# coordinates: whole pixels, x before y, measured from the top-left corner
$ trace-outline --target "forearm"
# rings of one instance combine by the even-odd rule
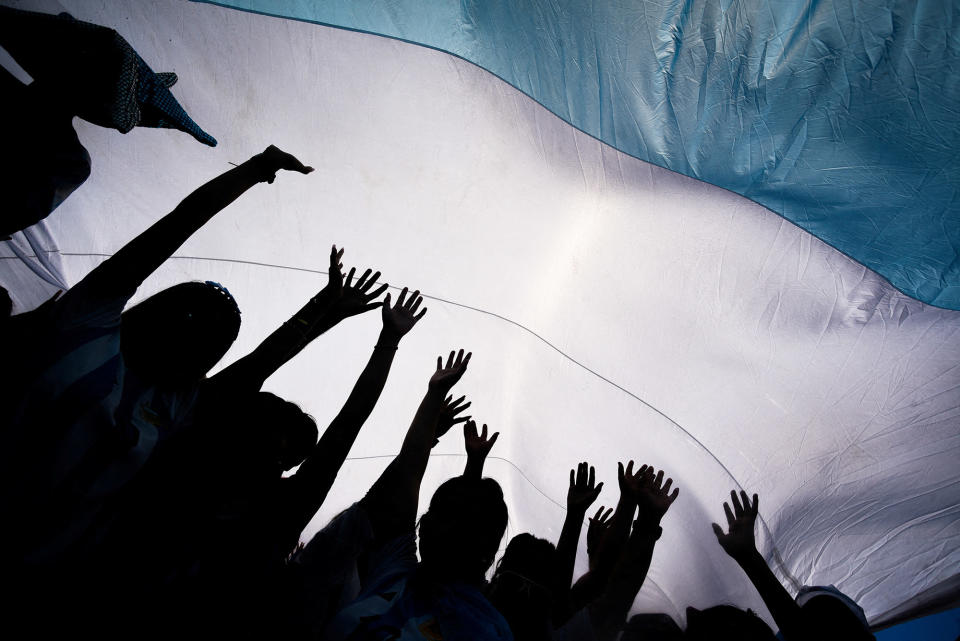
[[[419,492],[420,483],[425,472],[433,442],[435,438],[437,421],[443,405],[444,396],[442,392],[428,390],[421,403],[396,459],[400,485],[406,485],[411,490]]]
[[[556,549],[557,568],[556,579],[556,587],[568,590],[572,582],[577,548],[585,515],[582,511],[568,510],[561,530]]]
[[[481,479],[486,457],[473,455],[468,454],[464,470],[462,476],[470,478]]]
[[[230,204],[250,188],[268,176],[256,156],[251,159],[203,185],[188,196],[172,211],[134,239],[96,269],[90,276],[103,287],[123,291],[137,287],[184,243],[187,239],[216,214]]]
[[[330,306],[330,299],[322,291],[273,332],[252,352],[227,367],[212,378],[221,381],[229,380],[231,386],[257,392],[268,378],[303,349],[313,338],[311,328],[322,320]]]
[[[569,594],[569,606],[566,613],[559,617],[554,616],[554,628],[562,625],[574,614],[585,607],[589,605],[601,595],[604,587],[597,579],[595,572],[589,571],[577,579],[577,580],[571,588]]]
[[[579,510],[568,509],[556,547],[556,559],[553,586],[555,609],[554,616],[555,622],[563,619],[569,610],[571,584],[572,584],[577,549],[585,513]]]
[[[350,395],[341,410],[320,439],[317,447],[327,450],[332,450],[345,459],[362,426],[373,410],[383,390],[399,345],[400,337],[390,335],[382,331],[366,366],[357,381]]]
[[[390,536],[391,532],[384,531],[387,524],[412,524],[417,512],[420,486],[429,458],[430,449],[434,439],[436,423],[443,403],[444,393],[428,389],[419,407],[403,442],[401,450],[374,484],[364,500],[368,504],[371,520],[378,537]]]
[[[343,407],[320,438],[312,454],[300,467],[294,478],[302,495],[304,526],[324,501],[351,449],[363,425],[375,407],[384,387],[396,353],[399,339],[382,334],[367,364]]]
[[[333,301],[330,297],[324,295],[317,303],[324,308],[324,313],[318,314],[311,318],[310,324],[306,332],[306,339],[304,345],[317,338],[331,329],[344,320],[343,316],[333,312],[331,309]],[[300,313],[309,313],[306,305]]]
[[[593,573],[598,584],[604,586],[609,579],[622,553],[630,534],[630,527],[636,508],[636,504],[622,493],[610,523],[609,530],[597,552],[597,562]]]
[[[342,321],[344,317],[334,311],[334,298],[326,288],[306,304],[292,317],[284,324],[299,330],[299,334],[286,345],[286,349],[282,362],[277,367],[290,360],[314,340]]]
[[[795,641],[802,638],[800,608],[767,565],[766,561],[758,551],[753,552],[741,558],[735,559],[754,585],[774,619],[784,637],[788,641]]]
[[[604,537],[591,557],[591,569],[580,578],[569,594],[569,613],[571,614],[591,604],[602,596],[607,589],[610,578],[620,559],[630,533],[630,524],[637,506],[622,494]],[[555,625],[564,621],[555,617]]]
[[[601,641],[613,638],[628,616],[631,607],[645,580],[652,558],[653,551],[661,532],[658,523],[638,520],[609,581],[603,596],[592,611],[594,623]]]

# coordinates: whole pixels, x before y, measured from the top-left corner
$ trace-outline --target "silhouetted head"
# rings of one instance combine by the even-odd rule
[[[224,287],[212,282],[187,282],[163,290],[124,312],[122,316],[122,350],[126,365],[147,381],[170,387],[175,387],[199,381],[223,356],[237,337],[240,325],[240,312],[234,299]]]
[[[624,628],[620,641],[683,641],[684,637],[683,631],[675,621],[668,615],[664,613],[648,613],[646,614],[637,614],[630,619]]]
[[[506,528],[507,510],[499,484],[491,478],[476,479],[459,476],[448,480],[438,488],[431,499],[429,508],[419,521],[421,566],[431,575],[442,580],[456,580],[483,585],[486,572],[492,563]]]
[[[257,395],[256,420],[266,428],[262,444],[264,450],[275,463],[280,471],[287,471],[300,464],[312,451],[318,440],[318,429],[313,418],[302,410],[297,404],[283,399],[269,392],[259,392]]]
[[[237,432],[237,437],[243,439],[244,458],[252,470],[260,470],[266,475],[274,478],[298,465],[306,458],[317,443],[318,431],[315,421],[297,405],[268,392],[261,391],[250,396],[248,402],[241,405],[242,411],[240,419],[244,423]]]
[[[523,532],[512,539],[498,565],[489,589],[489,599],[508,622],[517,641],[525,641],[533,639],[550,639],[552,630],[551,622],[553,595],[550,586],[553,574],[556,570],[556,549],[552,543]]]
[[[523,576],[543,586],[547,585],[555,568],[556,549],[553,543],[529,533],[521,533],[512,538],[507,547],[503,556],[498,564],[493,581],[510,576]]]
[[[216,384],[212,384],[208,394],[201,395],[196,416],[197,425],[190,446],[203,462],[206,472],[234,484],[249,482],[259,484],[277,479],[286,471],[301,463],[316,445],[318,432],[315,421],[298,406],[271,393],[218,388]]]
[[[828,594],[819,594],[803,601],[801,607],[804,623],[819,641],[847,640],[852,641],[869,641],[875,638],[869,630],[865,621],[860,618],[849,605],[839,598]]]
[[[687,608],[687,619],[686,638],[697,641],[705,641],[719,639],[736,639],[740,641],[776,641],[776,637],[768,625],[751,610],[745,610],[729,605],[719,605],[701,611],[691,607]]]

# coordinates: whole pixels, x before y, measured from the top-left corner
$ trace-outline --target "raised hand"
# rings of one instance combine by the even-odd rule
[[[589,518],[587,533],[587,550],[588,556],[592,556],[601,546],[611,524],[610,520],[613,512],[613,508],[607,508],[605,513],[605,507],[601,506],[593,517]]]
[[[332,302],[331,313],[341,320],[380,307],[382,302],[372,302],[389,287],[386,283],[375,289],[372,289],[380,275],[379,271],[371,274],[372,269],[367,269],[359,279],[354,283],[355,268],[351,268],[344,284],[339,294]]]
[[[637,497],[642,490],[648,470],[648,465],[643,465],[634,475],[633,470],[634,462],[630,460],[625,469],[622,462],[618,462],[618,484],[622,497],[635,505],[637,502]]]
[[[429,382],[429,391],[439,393],[445,395],[462,377],[466,370],[471,357],[473,353],[468,353],[464,357],[464,350],[460,348],[459,352],[451,351],[446,364],[444,367],[442,357],[438,356],[437,363],[437,368]]]
[[[316,314],[321,314],[327,303],[338,300],[342,292],[344,280],[342,258],[344,253],[344,249],[337,249],[336,245],[333,245],[330,252],[328,272],[328,282],[321,291],[309,301],[307,310]]]
[[[256,163],[259,169],[263,171],[266,182],[272,184],[276,176],[276,172],[280,170],[296,171],[303,174],[311,173],[315,169],[305,165],[292,155],[279,149],[271,144],[265,151],[254,157]]]
[[[488,438],[488,427],[484,423],[482,427],[482,435],[477,429],[475,421],[467,421],[464,426],[464,443],[467,456],[481,460],[486,458],[499,436],[499,431]]]
[[[472,417],[468,416],[457,416],[462,412],[469,408],[471,404],[469,401],[465,402],[465,395],[453,401],[453,396],[448,396],[444,402],[437,420],[434,445],[438,443],[440,438],[450,430],[455,424],[467,421]]]
[[[721,546],[727,554],[736,560],[745,558],[756,551],[754,535],[754,526],[758,513],[758,495],[754,493],[752,505],[746,492],[741,490],[739,498],[736,491],[731,491],[732,510],[728,503],[724,502],[724,510],[728,525],[728,531],[726,535],[720,525],[713,523],[712,528]]]
[[[639,508],[638,518],[653,523],[659,523],[679,494],[679,488],[675,488],[671,494],[670,490],[673,482],[672,478],[667,478],[665,483],[663,470],[658,471],[654,477],[653,473],[654,467],[643,465],[639,474],[641,480],[635,492],[634,496]]]
[[[567,496],[567,507],[569,511],[585,515],[588,508],[597,498],[604,483],[595,484],[595,468],[582,461],[578,466],[576,471],[570,470],[570,483]]]
[[[325,289],[333,297],[339,296],[342,290],[344,280],[342,259],[344,252],[343,248],[338,250],[335,244],[331,249],[328,272],[328,283]]]
[[[383,331],[388,337],[398,341],[403,336],[410,331],[417,322],[426,313],[427,307],[417,312],[423,300],[418,290],[413,292],[407,300],[406,297],[408,291],[406,287],[401,291],[395,306],[391,307],[391,295],[388,293],[383,302],[382,312],[383,324]]]

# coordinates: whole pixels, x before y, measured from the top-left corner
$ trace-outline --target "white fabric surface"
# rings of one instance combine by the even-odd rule
[[[135,301],[178,281],[207,278],[227,285],[243,309],[243,328],[225,363],[248,351],[322,286],[330,244],[346,247],[345,264],[377,267],[392,286],[418,288],[428,296],[428,314],[402,345],[384,394],[306,538],[365,492],[399,446],[438,354],[462,346],[475,352],[468,374],[455,390],[473,399],[472,415],[502,433],[486,470],[503,484],[511,514],[507,537],[526,530],[555,541],[561,527],[568,472],[579,460],[591,461],[606,484],[598,504],[616,502],[616,461],[631,458],[665,468],[681,488],[635,609],[666,612],[682,622],[684,607],[730,602],[766,613],[757,594],[716,543],[709,524],[723,519],[722,503],[734,487],[759,493],[763,524],[757,540],[792,591],[800,584],[833,584],[860,602],[874,624],[922,592],[928,598],[960,568],[960,393],[960,314],[926,306],[900,294],[882,279],[769,211],[738,196],[623,155],[573,129],[497,78],[450,55],[383,38],[183,2],[35,2],[12,6],[59,12],[117,28],[156,71],[176,71],[181,78],[173,91],[190,115],[221,142],[213,150],[176,131],[136,129],[125,136],[78,121],[78,131],[93,160],[93,175],[44,223],[58,249],[65,282],[72,283],[177,204],[191,189],[273,143],[318,169],[311,176],[281,174],[273,185],[258,186],[201,230],[143,286]],[[373,313],[332,330],[271,379],[266,388],[301,404],[323,426],[336,414],[375,343],[379,320]],[[424,487],[423,506],[437,484],[463,467],[461,438],[452,433],[437,446]],[[20,301],[42,299],[19,260],[0,260],[0,281]]]

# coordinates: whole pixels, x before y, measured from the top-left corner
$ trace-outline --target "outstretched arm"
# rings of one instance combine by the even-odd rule
[[[328,284],[293,316],[270,335],[251,353],[235,362],[210,379],[214,382],[257,392],[269,377],[324,331],[347,317],[380,307],[382,302],[372,302],[387,289],[386,283],[376,289],[372,289],[381,272],[371,273],[370,268],[354,283],[355,269],[351,269],[344,285],[341,260],[343,252],[334,246],[331,251]]]
[[[368,514],[377,538],[383,540],[391,538],[408,530],[413,526],[417,514],[420,485],[429,459],[429,454],[437,434],[438,419],[444,406],[444,399],[449,391],[465,372],[471,356],[461,349],[459,353],[451,352],[445,366],[440,356],[437,362],[437,368],[430,380],[427,391],[407,432],[400,451],[374,484],[364,499]]]
[[[614,509],[601,505],[595,515],[589,518],[588,522],[587,537],[587,546],[588,562],[591,569],[595,567],[597,562],[597,552],[598,548],[609,532],[610,527],[612,522],[611,519]]]
[[[301,529],[305,527],[324,501],[364,423],[374,408],[384,387],[400,341],[426,313],[426,308],[418,312],[422,299],[417,290],[407,299],[407,289],[403,288],[395,306],[391,307],[389,293],[385,299],[382,310],[383,326],[372,354],[346,402],[323,434],[312,453],[301,465],[291,482],[295,516],[301,524]]]
[[[258,182],[272,183],[278,170],[290,170],[306,174],[312,171],[293,156],[271,145],[263,152],[205,184],[186,197],[176,208],[130,242],[89,274],[77,286],[104,298],[129,297],[143,281],[167,259],[194,233],[214,216]]]
[[[570,594],[577,549],[584,520],[588,509],[595,501],[603,487],[603,483],[595,484],[595,468],[582,461],[578,466],[576,472],[570,470],[570,483],[567,496],[567,511],[556,549],[556,563],[552,589],[554,597],[554,624],[558,625],[565,621],[570,610]]]
[[[467,458],[463,476],[479,479],[481,478],[486,457],[499,437],[499,432],[494,433],[488,440],[488,427],[484,423],[482,427],[482,435],[477,429],[475,421],[467,421],[464,426],[464,442]]]
[[[571,614],[588,605],[601,596],[606,589],[610,578],[620,558],[629,536],[631,523],[637,508],[635,496],[643,477],[645,467],[633,474],[634,461],[630,460],[625,468],[622,462],[618,462],[618,484],[620,493],[618,502],[612,518],[605,525],[595,543],[591,554],[588,529],[588,554],[591,562],[589,571],[579,579],[571,591]]]
[[[472,402],[466,401],[464,395],[453,401],[453,395],[448,395],[444,402],[437,420],[436,430],[432,447],[434,447],[439,443],[439,439],[458,423],[470,421],[471,416],[467,415],[461,416],[460,414],[465,411],[471,406]]]
[[[631,607],[644,581],[651,562],[654,547],[661,534],[660,521],[679,494],[679,488],[670,493],[672,478],[663,479],[664,475],[662,469],[654,476],[652,467],[643,465],[636,476],[628,476],[627,483],[630,492],[638,507],[638,515],[629,538],[604,594],[591,611],[593,621],[599,640],[613,639],[624,623]]]
[[[747,575],[761,596],[784,637],[788,641],[794,641],[805,637],[801,628],[801,612],[799,607],[770,569],[756,548],[754,536],[754,528],[759,509],[759,496],[754,493],[752,505],[745,491],[740,491],[740,498],[735,491],[731,491],[731,501],[733,509],[725,501],[724,510],[728,525],[728,533],[724,533],[720,525],[713,523],[712,528],[721,546],[728,555],[736,561]]]

